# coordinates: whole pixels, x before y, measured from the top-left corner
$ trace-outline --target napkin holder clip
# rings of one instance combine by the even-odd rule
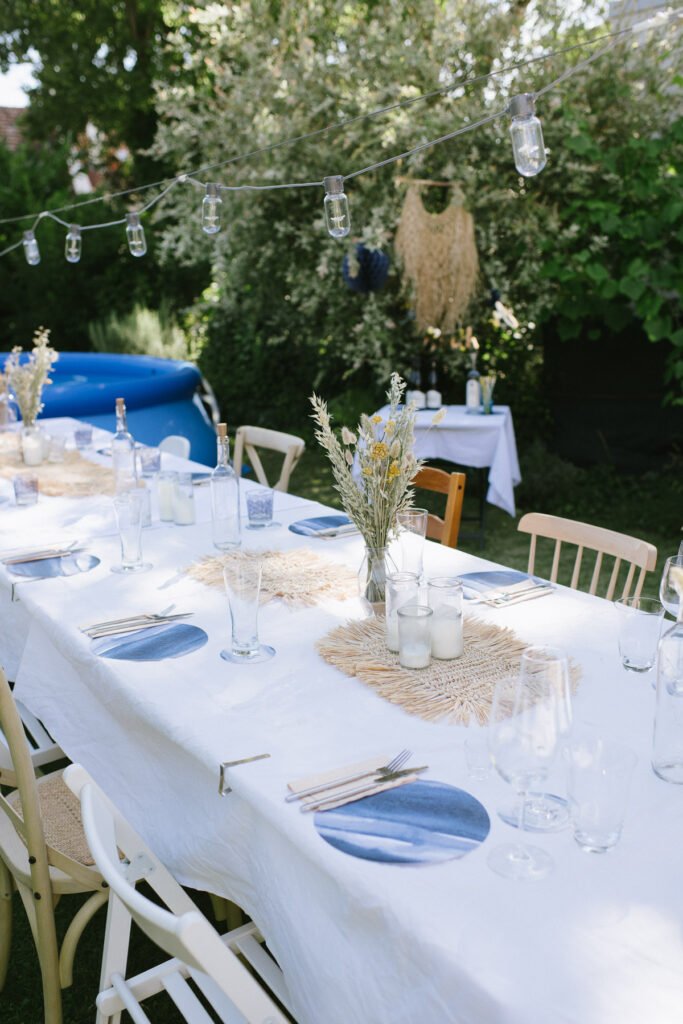
[[[264,753],[236,760],[221,762],[219,768],[219,785],[218,789],[220,797],[232,792],[232,790],[228,783],[227,773],[230,768],[244,764],[253,762],[271,757],[269,753]]]

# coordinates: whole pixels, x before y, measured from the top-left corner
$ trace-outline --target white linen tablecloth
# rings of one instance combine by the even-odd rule
[[[496,776],[477,783],[467,778],[463,750],[466,728],[423,722],[321,661],[313,646],[331,627],[361,613],[356,601],[293,610],[274,600],[261,608],[259,636],[278,650],[272,662],[242,668],[219,658],[228,637],[228,609],[224,595],[177,574],[178,567],[211,550],[205,524],[146,530],[145,555],[154,565],[152,572],[126,579],[109,573],[119,554],[116,537],[97,537],[88,548],[103,560],[90,574],[17,586],[28,632],[18,666],[17,694],[44,722],[71,758],[85,766],[182,882],[232,897],[254,917],[283,968],[300,1024],[534,1024],[679,1024],[683,1016],[683,890],[680,884],[683,807],[680,790],[655,778],[649,764],[654,697],[649,681],[619,667],[614,610],[607,602],[561,588],[548,597],[507,609],[471,608],[468,613],[512,628],[528,642],[550,641],[567,647],[583,669],[574,715],[632,744],[639,758],[623,840],[605,857],[581,853],[568,831],[532,838],[551,853],[556,866],[551,878],[531,886],[498,878],[485,864],[491,846],[513,835],[494,812],[512,794]],[[419,763],[431,765],[426,777],[463,787],[482,800],[491,817],[491,834],[480,848],[462,859],[435,866],[397,866],[358,860],[333,849],[316,834],[311,818],[283,800],[290,779],[407,746]],[[172,600],[209,633],[207,646],[183,658],[158,664],[109,661],[95,657],[77,625],[131,610],[158,609]],[[357,568],[363,549],[359,537],[323,542],[282,530],[269,530],[268,546],[308,547]],[[479,558],[427,543],[426,574],[460,573],[492,566]],[[231,794],[221,799],[217,793],[219,763],[264,752],[271,758],[230,770]],[[0,656],[8,646],[9,574],[0,566]],[[301,500],[277,515],[283,524],[321,511],[321,506]],[[45,530],[58,527],[65,510],[57,499],[40,501]],[[251,548],[264,543],[247,530],[243,542]]]
[[[514,516],[515,512],[514,488],[521,480],[512,415],[509,406],[495,406],[491,415],[467,414],[464,406],[445,406],[445,417],[436,425],[431,424],[437,410],[424,410],[417,413],[415,427],[415,456],[422,459],[441,459],[465,466],[479,468],[489,467],[487,501]],[[389,414],[389,406],[385,406],[377,412],[384,418]]]

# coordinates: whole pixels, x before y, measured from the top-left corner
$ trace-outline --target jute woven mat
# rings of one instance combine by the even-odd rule
[[[289,604],[312,606],[325,599],[342,600],[358,596],[358,576],[344,566],[324,558],[306,548],[287,551],[232,551],[223,556],[208,556],[184,569],[185,574],[211,587],[224,588],[223,567],[235,568],[241,563],[259,560],[263,562],[261,585],[261,602],[264,603],[274,598],[280,598]]]
[[[429,721],[443,720],[468,725],[471,719],[483,725],[488,721],[497,680],[518,672],[520,656],[528,644],[522,641],[509,629],[474,619],[464,619],[464,654],[453,661],[432,660],[430,667],[422,670],[410,670],[400,666],[398,656],[387,649],[385,641],[385,619],[376,617],[348,623],[333,630],[316,645],[324,660],[373,688],[380,696],[412,713]],[[570,667],[573,689],[577,687],[580,674],[580,668],[572,663]]]
[[[40,493],[47,496],[83,497],[101,494],[110,495],[114,493],[113,470],[91,462],[83,458],[78,451],[65,451],[64,462],[56,463],[44,462],[37,466],[26,466],[21,455],[20,435],[13,433],[1,433],[0,438],[0,476],[11,478],[22,472],[30,473],[38,478]]]

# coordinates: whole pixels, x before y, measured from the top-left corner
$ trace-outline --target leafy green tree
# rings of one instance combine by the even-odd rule
[[[399,163],[376,170],[347,182],[353,226],[348,246],[328,238],[323,225],[321,189],[223,194],[225,231],[209,240],[198,224],[198,190],[175,188],[160,218],[162,259],[190,266],[210,253],[213,283],[193,310],[188,323],[205,345],[203,362],[232,416],[253,415],[253,394],[260,395],[262,418],[274,423],[305,412],[305,395],[312,385],[335,394],[351,384],[372,388],[394,368],[407,371],[422,342],[411,325],[411,294],[403,289],[391,246],[404,195],[396,175],[452,180],[475,219],[481,269],[479,290],[467,316],[484,344],[483,356],[507,374],[498,395],[538,370],[544,327],[556,326],[559,304],[576,310],[576,296],[566,287],[565,268],[586,251],[588,264],[618,283],[610,302],[638,328],[653,322],[647,309],[660,269],[680,257],[680,229],[665,243],[653,237],[639,255],[648,268],[639,274],[646,287],[635,301],[624,278],[640,272],[622,259],[621,211],[648,205],[649,191],[632,176],[638,140],[648,140],[649,165],[656,166],[660,199],[668,186],[672,205],[656,207],[677,226],[681,183],[674,96],[661,91],[667,72],[657,43],[638,51],[620,46],[538,102],[550,156],[547,169],[535,179],[521,180],[514,170],[505,118]],[[598,26],[601,4],[570,18],[562,3],[497,5],[485,0],[414,0],[381,4],[328,0],[245,0],[237,5],[207,4],[192,9],[169,39],[169,64],[183,69],[158,83],[156,155],[175,166],[211,164],[444,87],[444,93],[293,145],[272,149],[208,173],[223,183],[259,184],[319,180],[326,175],[350,172],[437,137],[504,106],[511,94],[536,89],[593,50],[579,50],[469,85],[473,78],[587,39],[586,14]],[[390,253],[394,265],[384,290],[367,296],[348,291],[341,278],[341,261],[358,241]],[[521,328],[501,333],[490,327],[489,295],[494,286],[515,309]],[[680,350],[680,284],[667,285],[665,335]],[[461,394],[462,355],[447,348],[440,357],[443,374]],[[598,302],[602,281],[582,271],[573,283],[590,302]],[[614,205],[614,216],[597,231],[588,199]],[[435,211],[449,198],[443,190],[425,192],[425,203]],[[620,175],[630,177],[620,200]]]

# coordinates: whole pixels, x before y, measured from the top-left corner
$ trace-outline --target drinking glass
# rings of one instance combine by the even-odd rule
[[[121,565],[111,567],[111,571],[124,574],[142,572],[152,568],[151,564],[143,562],[142,551],[142,529],[145,503],[143,494],[136,490],[122,492],[114,497],[114,504],[121,545]]]
[[[621,834],[632,774],[637,760],[635,753],[627,746],[599,736],[585,736],[572,741],[565,749],[568,772],[568,789],[574,838],[585,852],[604,853],[617,843]]]
[[[462,608],[463,590],[461,581],[454,577],[436,577],[428,581],[428,600],[434,614],[431,620],[431,652],[433,657],[442,660],[452,660],[462,656],[464,647]]]
[[[48,461],[51,463],[59,463],[64,462],[65,455],[66,439],[65,435],[60,436],[50,435],[49,438]]]
[[[138,455],[140,466],[141,476],[145,478],[154,478],[161,471],[161,452],[158,448],[152,447],[145,447],[140,449]]]
[[[388,649],[396,654],[399,650],[398,623],[398,609],[407,604],[417,604],[419,580],[417,574],[408,572],[387,573],[386,580],[385,626],[386,632],[386,644]]]
[[[643,673],[652,669],[656,661],[662,623],[665,609],[659,601],[653,598],[641,596],[618,600],[615,604],[618,620],[618,645],[623,667],[628,670]]]
[[[528,674],[502,679],[496,684],[489,726],[489,746],[494,766],[502,778],[516,789],[520,798],[518,803],[519,813],[518,828],[524,831],[528,791],[533,783],[547,771],[556,753],[559,736],[558,700],[556,692],[544,674],[533,680]],[[552,859],[543,849],[516,841],[494,848],[488,858],[489,867],[504,877],[532,881],[546,877],[553,868]]]
[[[431,608],[423,605],[409,604],[398,609],[399,662],[402,667],[413,669],[421,669],[429,667],[431,659],[431,637],[430,624],[433,613]]]
[[[279,525],[273,522],[273,511],[274,493],[273,489],[255,489],[247,492],[246,499],[248,519],[247,528],[252,529],[259,529]]]
[[[158,495],[159,517],[161,521],[168,522],[172,522],[174,518],[174,496],[176,487],[177,473],[174,471],[160,471],[158,478]]]
[[[665,563],[660,584],[660,599],[663,606],[673,617],[677,619],[683,592],[683,555],[680,554],[668,557]]]
[[[551,692],[556,699],[559,740],[565,740],[570,734],[572,723],[571,690],[568,660],[564,650],[548,645],[528,647],[521,656],[520,673],[529,683],[532,689],[536,687],[540,692]],[[556,831],[566,826],[569,821],[569,806],[565,798],[553,793],[532,791],[528,793],[524,817],[524,829],[540,833]],[[508,824],[518,827],[521,819],[519,807],[499,810],[499,817]],[[550,767],[550,761],[538,772],[534,782],[538,784],[544,781]]]
[[[39,485],[37,476],[29,474],[22,474],[14,477],[12,481],[15,495],[15,501],[17,506],[28,506],[36,504],[38,499]]]
[[[421,580],[423,573],[423,556],[427,527],[428,513],[426,509],[418,508],[411,508],[398,513],[396,523],[400,551],[401,571],[408,572],[415,572]]]
[[[91,446],[92,442],[93,428],[90,424],[83,424],[74,430],[74,440],[76,448],[80,450],[87,449]]]
[[[241,562],[228,562],[224,568],[224,580],[229,603],[232,631],[231,648],[222,650],[221,657],[225,660],[237,663],[253,663],[266,661],[275,655],[275,648],[260,643],[258,637],[258,622],[259,600],[262,570],[262,561],[255,559]]]

